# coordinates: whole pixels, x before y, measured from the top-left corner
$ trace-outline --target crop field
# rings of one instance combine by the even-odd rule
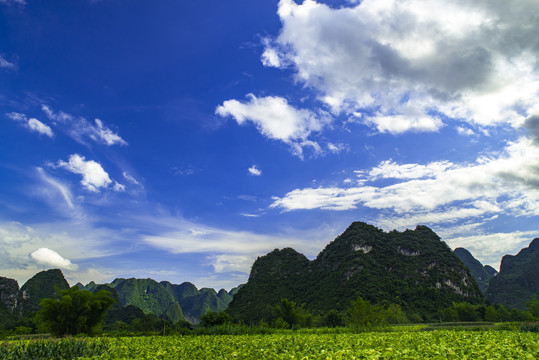
[[[410,331],[380,332],[353,334],[349,333],[320,334],[316,333],[288,333],[265,335],[215,335],[193,336],[157,336],[112,338],[24,341],[3,342],[0,346],[0,359],[69,359],[73,358],[94,359],[299,359],[539,359],[539,334],[514,331],[467,331],[441,330],[439,331]]]

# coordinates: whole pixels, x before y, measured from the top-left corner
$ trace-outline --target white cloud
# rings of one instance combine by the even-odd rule
[[[40,134],[45,135],[49,137],[53,137],[54,135],[52,130],[49,126],[34,118],[27,119],[26,115],[21,113],[12,112],[6,114],[7,117],[15,121],[22,123],[24,127],[34,132],[38,132]]]
[[[363,206],[368,208],[389,211],[383,215],[388,221],[407,220],[417,224],[421,218],[433,223],[447,221],[487,214],[506,212],[519,216],[539,215],[539,147],[530,139],[522,138],[517,142],[509,143],[504,152],[487,157],[480,157],[472,164],[455,164],[448,162],[436,162],[425,165],[415,164],[406,164],[398,165],[391,161],[385,161],[368,171],[358,171],[360,186],[343,188],[335,187],[327,187],[296,189],[291,191],[281,198],[275,197],[271,207],[280,208],[286,211],[304,209],[348,210]],[[391,185],[376,186],[377,179],[394,179]]]
[[[72,263],[70,260],[63,257],[56,252],[50,249],[46,248],[39,248],[30,254],[31,258],[35,260],[39,264],[53,267],[58,268],[75,271],[78,270],[78,265]]]
[[[289,104],[287,100],[281,97],[269,97],[258,98],[252,94],[248,94],[249,102],[240,102],[236,100],[228,100],[216,108],[216,113],[222,117],[231,116],[241,125],[249,121],[255,124],[260,133],[271,139],[282,141],[292,146],[298,156],[302,157],[302,148],[305,146],[311,146],[316,148],[317,144],[307,139],[311,133],[321,131],[323,127],[330,122],[329,117],[323,114],[319,116],[308,110],[302,109],[297,109]]]
[[[163,249],[172,253],[206,253],[213,262],[214,269],[219,272],[238,271],[248,274],[253,261],[259,256],[263,255],[276,248],[292,247],[309,256],[316,255],[330,239],[334,238],[338,233],[335,229],[322,226],[304,232],[291,230],[269,235],[244,231],[226,230],[207,226],[180,219],[162,218],[152,227],[157,235],[144,235],[144,241],[152,246]],[[155,230],[163,227],[170,228],[165,231]],[[149,219],[154,222],[157,219]]]
[[[14,70],[17,68],[16,64],[11,62],[7,60],[1,55],[0,56],[0,68],[11,69],[9,70]]]
[[[42,105],[42,110],[50,120],[58,123],[63,127],[67,134],[79,143],[85,144],[85,138],[89,138],[95,142],[110,146],[115,145],[127,145],[127,142],[118,135],[104,125],[102,121],[98,119],[95,119],[95,125],[94,125],[83,117],[76,117],[61,111],[55,113],[48,105]]]
[[[83,178],[80,183],[88,190],[94,192],[98,192],[102,188],[107,188],[112,184],[114,191],[124,191],[125,189],[124,185],[112,181],[107,173],[100,164],[92,160],[86,160],[85,157],[78,154],[72,154],[69,158],[68,162],[61,160],[58,161],[57,166],[76,174],[82,175]]]
[[[348,150],[348,146],[344,144],[336,144],[329,142],[327,145],[328,150],[332,153],[336,154],[341,152],[344,151]]]
[[[32,118],[28,120],[28,124],[27,125],[30,130],[34,131],[47,136],[52,137],[53,137],[53,133],[51,128],[49,126],[34,118]]]
[[[249,167],[248,171],[250,175],[256,176],[260,176],[262,173],[263,172],[259,169],[258,169],[256,165],[252,165],[254,166]]]
[[[299,4],[292,0],[280,0],[278,13],[283,25],[278,38],[264,40],[265,50],[261,59],[265,66],[294,69],[297,80],[307,88],[316,90],[320,99],[336,113],[362,113],[364,121],[381,132],[400,133],[411,131],[438,131],[443,124],[443,116],[482,126],[496,126],[503,123],[519,127],[536,104],[539,87],[539,69],[536,65],[539,57],[537,5],[534,1],[516,0],[511,2],[495,1],[399,0],[364,0],[348,7],[333,8],[313,0],[306,0]]]

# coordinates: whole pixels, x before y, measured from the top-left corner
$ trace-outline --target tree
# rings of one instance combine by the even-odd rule
[[[303,305],[299,306],[296,306],[296,303],[285,298],[283,298],[279,304],[274,308],[277,317],[282,319],[292,328],[299,326],[308,326],[311,320],[312,315],[304,310]]]
[[[350,326],[357,331],[367,331],[386,326],[387,324],[383,307],[379,305],[372,305],[369,301],[365,300],[359,295],[357,299],[351,302],[351,306],[348,311],[349,318],[348,318]]]
[[[68,289],[61,291],[59,299],[54,299],[46,298],[41,301],[41,309],[38,313],[38,318],[44,326],[50,330],[52,334],[57,336],[72,335],[83,333],[90,335],[96,333],[99,329],[107,311],[115,301],[107,291],[100,291],[94,294],[86,290],[80,290],[76,285]]]
[[[386,309],[385,313],[386,321],[390,324],[401,324],[408,323],[409,321],[406,316],[401,307],[399,304],[392,304]]]
[[[535,293],[526,304],[530,312],[535,318],[539,318],[539,300],[537,299]]]
[[[200,325],[204,327],[208,327],[226,324],[232,322],[232,319],[230,315],[224,311],[220,312],[217,313],[212,311],[209,311],[200,317]]]

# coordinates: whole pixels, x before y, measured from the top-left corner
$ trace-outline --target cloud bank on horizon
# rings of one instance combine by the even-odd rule
[[[44,266],[60,266],[73,281],[108,281],[121,276],[155,277],[175,282],[190,281],[206,286],[232,287],[246,280],[252,261],[274,248],[291,246],[312,258],[353,220],[369,222],[386,230],[412,228],[421,223],[430,226],[452,247],[465,247],[482,262],[496,267],[504,254],[517,252],[539,234],[539,62],[539,7],[532,0],[499,1],[440,0],[284,1],[257,4],[221,4],[210,10],[203,4],[174,3],[124,5],[112,0],[105,2],[82,1],[67,8],[67,15],[92,14],[75,26],[59,15],[60,1],[42,4],[20,1],[0,1],[2,29],[8,36],[0,42],[0,96],[1,132],[0,259],[2,275],[23,279]],[[34,16],[41,10],[57,14],[52,27],[29,26],[45,21]],[[253,8],[255,16],[244,18],[237,13]],[[210,20],[199,29],[201,18]]]

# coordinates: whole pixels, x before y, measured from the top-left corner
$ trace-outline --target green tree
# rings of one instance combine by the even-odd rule
[[[209,311],[200,317],[200,325],[206,327],[221,325],[232,322],[232,319],[230,315],[224,311],[220,312],[217,313],[212,311]]]
[[[277,315],[277,317],[283,319],[292,329],[299,326],[307,326],[311,323],[312,315],[304,310],[303,305],[297,307],[296,303],[285,298],[282,298],[280,302],[275,308],[275,312]]]
[[[114,300],[107,291],[100,291],[94,294],[86,290],[80,290],[76,285],[68,289],[61,291],[59,299],[54,299],[46,298],[41,301],[41,309],[38,313],[38,318],[42,325],[49,330],[55,336],[72,335],[83,333],[90,335],[99,331],[107,310],[112,306]]]
[[[352,301],[351,306],[348,311],[349,319],[349,324],[355,331],[368,331],[387,326],[387,323],[385,315],[385,311],[381,305],[372,305],[369,301],[365,300],[360,296],[356,300]]]
[[[390,324],[401,324],[408,323],[409,321],[406,316],[401,307],[399,304],[392,304],[386,309],[385,313],[386,321]]]
[[[535,318],[539,318],[539,300],[537,299],[535,293],[526,304],[530,312]]]

